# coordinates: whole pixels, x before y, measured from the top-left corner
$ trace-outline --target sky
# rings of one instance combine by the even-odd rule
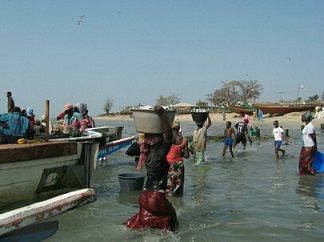
[[[160,96],[176,95],[184,102],[194,104],[201,100],[207,100],[207,95],[222,87],[222,83],[234,80],[257,80],[264,88],[258,101],[277,101],[282,98],[293,99],[297,98],[298,87],[302,84],[304,88],[299,90],[299,96],[305,99],[316,94],[321,96],[323,91],[324,63],[324,1],[320,0],[126,0],[75,0],[0,0],[0,113],[7,111],[6,91],[11,91],[16,104],[22,108],[33,107],[37,117],[41,116],[45,109],[45,100],[50,100],[50,117],[55,117],[62,110],[65,103],[87,103],[90,115],[104,114],[103,109],[105,102],[109,97],[113,102],[112,112],[118,112],[126,106],[139,104],[154,105]]]

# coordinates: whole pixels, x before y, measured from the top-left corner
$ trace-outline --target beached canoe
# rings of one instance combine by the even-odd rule
[[[281,104],[261,103],[253,103],[253,106],[257,108],[257,109],[261,109],[263,113],[268,113],[271,115],[281,115],[293,112],[312,111],[316,110],[315,109],[316,104]]]
[[[231,105],[227,107],[231,110],[231,111],[236,113],[239,114],[243,115],[245,114],[252,115],[255,110],[250,108],[246,108],[239,106],[233,106]]]

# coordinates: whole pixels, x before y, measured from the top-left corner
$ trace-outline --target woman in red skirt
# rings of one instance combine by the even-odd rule
[[[147,177],[145,187],[139,198],[140,211],[134,215],[123,224],[130,228],[136,229],[143,228],[158,228],[164,230],[175,230],[177,223],[177,219],[175,210],[172,205],[168,200],[166,196],[167,178],[169,166],[168,162],[166,161],[166,157],[172,144],[172,133],[171,126],[169,123],[162,107],[156,105],[155,110],[160,116],[163,124],[164,134],[147,134],[145,133],[143,142],[141,144],[141,152],[137,167],[138,171],[144,164],[147,171]]]
[[[312,113],[308,111],[302,115],[302,122],[305,122],[305,126],[302,131],[303,145],[300,152],[299,163],[299,173],[300,175],[313,174],[316,172],[315,171],[312,167],[313,158],[315,153],[317,150],[317,143],[315,131],[315,128],[311,121],[313,118],[311,114]]]

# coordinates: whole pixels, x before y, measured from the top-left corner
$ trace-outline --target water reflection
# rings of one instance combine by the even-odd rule
[[[48,221],[44,222],[30,225],[2,236],[0,236],[0,241],[3,242],[37,242],[42,241],[50,237],[57,232],[59,222],[57,221]]]
[[[312,208],[318,211],[323,210],[323,209],[319,207],[318,202],[318,200],[324,200],[324,176],[322,175],[317,175],[313,176],[309,175],[307,176],[300,176],[299,178],[298,185],[296,190],[297,194],[301,195],[303,199],[305,199],[306,203],[304,206]]]
[[[127,192],[120,192],[118,196],[118,202],[127,205],[131,205],[138,204],[138,202],[140,195],[141,191],[131,191]]]

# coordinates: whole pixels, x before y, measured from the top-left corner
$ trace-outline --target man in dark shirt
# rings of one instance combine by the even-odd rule
[[[6,95],[8,99],[7,105],[8,109],[8,113],[11,113],[13,109],[15,106],[15,105],[14,101],[12,97],[12,94],[9,90]]]

